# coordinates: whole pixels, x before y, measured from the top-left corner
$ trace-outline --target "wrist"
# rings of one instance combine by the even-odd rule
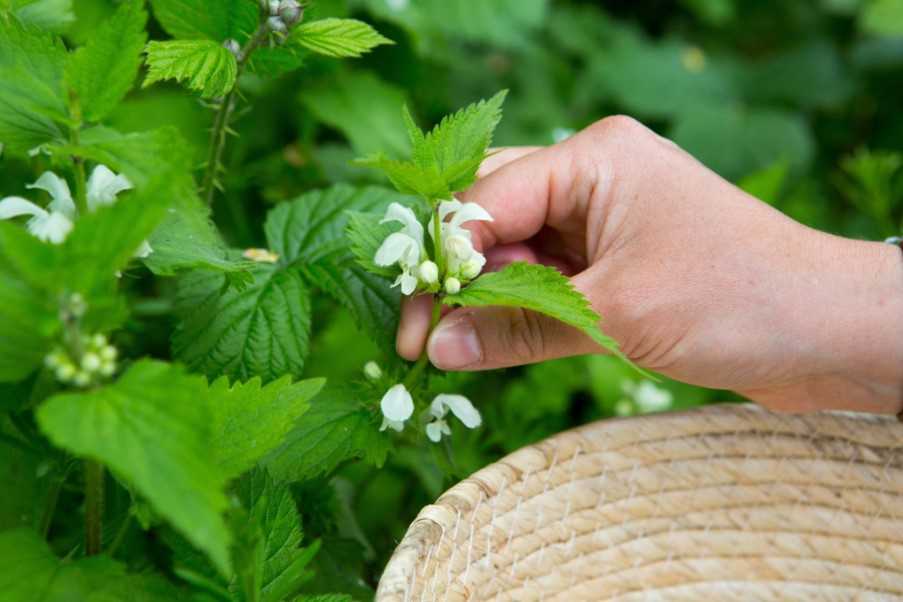
[[[818,346],[812,350],[817,366],[813,383],[820,383],[818,394],[825,407],[898,414],[903,408],[903,259],[899,248],[883,243],[853,240],[816,233],[813,242],[812,256],[819,267],[810,283],[810,293],[804,310],[810,317],[804,321],[809,330],[806,336]]]

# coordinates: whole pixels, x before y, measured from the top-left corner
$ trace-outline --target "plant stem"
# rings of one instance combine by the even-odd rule
[[[132,518],[132,514],[128,513],[124,519],[106,552],[107,555],[112,558],[124,539],[131,525]]]
[[[435,256],[441,283],[444,279],[445,269],[445,262],[444,251],[441,238],[441,222],[439,212],[439,204],[434,202],[433,205],[433,235]]]
[[[102,546],[102,527],[104,500],[104,466],[97,461],[86,459],[84,463],[85,493],[85,543],[86,555],[90,556],[100,554]]]
[[[86,176],[84,162],[84,158],[77,155],[72,155],[76,179],[75,204],[79,215],[84,215],[87,213],[86,184]],[[77,149],[80,144],[80,131],[82,124],[82,115],[80,103],[78,98],[73,92],[69,98],[69,106],[70,116],[74,122],[70,129],[70,144]]]
[[[235,107],[238,81],[244,70],[251,55],[267,37],[269,30],[265,19],[238,54],[237,63],[236,83],[222,101],[216,115],[211,133],[207,162],[202,183],[202,195],[208,205],[212,204],[216,188],[217,176],[223,153],[230,120]]]

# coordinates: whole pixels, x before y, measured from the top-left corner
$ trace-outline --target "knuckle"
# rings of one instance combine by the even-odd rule
[[[613,115],[601,119],[589,126],[585,131],[590,136],[594,138],[634,138],[638,135],[649,131],[640,122],[633,118],[625,115]]]
[[[522,309],[515,309],[503,338],[504,351],[519,363],[528,363],[544,357],[546,345],[546,334],[542,325],[542,321],[538,314]]]

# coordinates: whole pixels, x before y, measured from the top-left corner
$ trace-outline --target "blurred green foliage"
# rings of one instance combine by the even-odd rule
[[[305,69],[274,80],[246,73],[240,83],[249,108],[234,127],[239,135],[227,149],[224,193],[213,207],[217,222],[231,246],[264,247],[263,218],[272,205],[333,182],[381,183],[379,174],[351,165],[352,158],[383,150],[401,154],[409,150],[399,106],[407,101],[427,124],[461,106],[507,87],[510,91],[496,139],[499,145],[551,144],[609,114],[628,113],[672,139],[720,174],[807,225],[849,236],[876,239],[900,233],[903,206],[903,0],[706,0],[609,2],[563,0],[317,0],[309,10],[312,17],[349,16],[366,20],[395,42],[353,63],[308,56]],[[608,358],[586,357],[491,373],[447,376],[442,390],[459,390],[481,406],[485,427],[474,431],[456,430],[451,440],[451,459],[436,451],[405,448],[380,469],[353,462],[327,481],[302,482],[293,489],[309,536],[323,538],[312,589],[347,592],[362,600],[368,598],[386,560],[417,511],[452,482],[526,444],[587,421],[651,409],[637,389],[638,375]],[[212,113],[173,84],[135,91],[112,116],[112,125],[127,132],[174,124],[188,142],[190,156],[201,165]],[[313,351],[305,372],[338,381],[361,378],[364,361],[391,362],[357,330],[352,319],[323,296],[314,298]],[[36,22],[50,23],[76,43],[90,39],[93,28],[118,3],[114,0],[0,0]],[[143,352],[166,357],[168,343],[153,333],[154,316],[166,314],[152,299],[172,297],[165,282],[152,291],[138,279],[130,286],[152,300],[138,307],[143,321],[126,334]],[[733,399],[733,395],[663,380],[659,385],[673,409]],[[39,160],[30,164],[5,162],[0,195],[14,194],[43,169]],[[165,37],[157,23],[150,23],[151,40]]]

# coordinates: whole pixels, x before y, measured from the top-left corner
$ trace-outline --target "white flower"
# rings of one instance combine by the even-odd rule
[[[399,432],[403,430],[404,422],[410,418],[414,410],[414,406],[412,397],[403,384],[396,384],[387,391],[382,398],[380,403],[380,407],[384,417],[380,430],[383,431],[389,428]]]
[[[626,382],[621,385],[624,392],[632,397],[640,413],[651,413],[666,410],[671,407],[673,400],[673,396],[671,392],[665,389],[658,387],[650,381],[643,381],[638,384],[631,382]]]
[[[432,261],[428,260],[420,264],[418,272],[420,279],[427,284],[433,284],[438,283],[439,273],[437,264]]]
[[[453,394],[439,394],[433,400],[430,407],[430,412],[435,419],[426,426],[426,433],[429,439],[434,442],[440,442],[442,435],[452,434],[445,418],[450,410],[466,427],[471,429],[479,427],[483,422],[480,413],[465,396]]]
[[[29,214],[31,218],[26,225],[28,231],[40,240],[54,244],[61,244],[72,230],[77,216],[76,208],[67,181],[48,170],[42,174],[36,182],[25,188],[43,190],[50,195],[51,201],[45,209],[32,202],[20,197],[8,197],[0,200],[0,219],[8,219]],[[130,181],[123,175],[117,175],[104,165],[98,165],[93,171],[87,183],[86,198],[88,209],[93,211],[100,207],[114,204],[119,193],[133,187]],[[135,253],[135,257],[144,258],[153,251],[145,240]]]
[[[393,222],[400,222],[403,226],[402,230],[389,235],[377,251],[374,258],[374,263],[379,266],[385,267],[398,264],[402,271],[392,286],[401,286],[402,294],[411,295],[416,290],[418,283],[417,271],[421,262],[421,256],[425,255],[423,229],[412,210],[398,203],[392,203],[388,208],[385,216],[380,223]]]
[[[440,202],[438,211],[441,222],[441,229],[442,247],[446,255],[448,275],[459,279],[470,280],[479,274],[486,262],[485,257],[473,248],[471,232],[462,227],[464,223],[471,221],[492,221],[493,217],[481,206],[473,202],[464,203],[454,200]],[[429,230],[434,237],[434,223],[431,218]]]

